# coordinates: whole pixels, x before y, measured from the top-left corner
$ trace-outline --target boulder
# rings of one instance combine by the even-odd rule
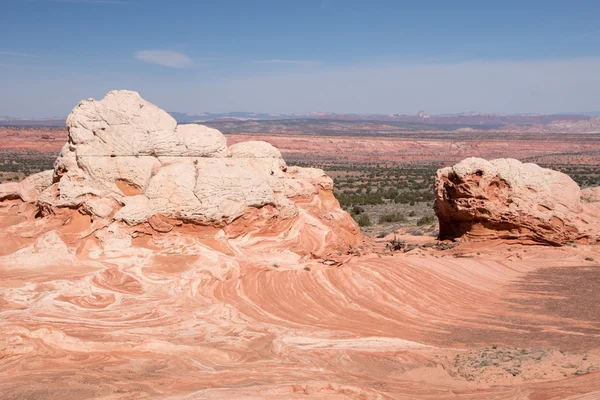
[[[568,175],[530,163],[523,163],[514,159],[498,159],[489,161],[478,158],[468,158],[455,165],[438,170],[436,176],[434,209],[439,221],[440,239],[452,239],[473,240],[494,238],[511,239],[555,245],[560,245],[573,241],[595,242],[597,237],[598,219],[594,216],[595,212],[582,203],[580,188]]]

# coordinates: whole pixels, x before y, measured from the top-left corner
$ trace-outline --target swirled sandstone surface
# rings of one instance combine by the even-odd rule
[[[319,170],[287,167],[275,148],[265,143],[243,143],[228,147],[217,132],[198,127],[180,128],[133,92],[113,92],[100,102],[82,102],[69,119],[69,140],[52,170],[0,189],[0,391],[2,399],[292,399],[592,399],[600,396],[600,322],[597,308],[600,251],[594,246],[508,248],[500,242],[469,243],[444,251],[428,247],[401,254],[369,251],[356,226],[331,194],[331,180]]]
[[[455,165],[438,170],[436,178],[436,197],[434,207],[439,220],[441,239],[449,239],[480,240],[494,238],[515,239],[527,242],[535,242],[558,245],[576,241],[594,243],[598,240],[600,229],[600,209],[596,189],[587,189],[582,192],[578,186],[568,175],[530,163],[522,163],[515,159],[497,159],[489,161],[478,158],[468,158]]]
[[[362,254],[336,267],[321,263],[303,263],[273,237],[245,234],[223,241],[222,227],[183,225],[167,233],[134,231],[125,224],[115,224],[94,231],[90,217],[73,210],[69,218],[36,219],[33,205],[11,199],[0,207],[0,242],[0,391],[5,399],[239,399],[283,399],[300,398],[345,399],[592,399],[600,395],[600,319],[597,313],[599,266],[585,259],[600,259],[596,246],[507,248],[501,243],[464,244],[444,252],[432,249],[417,250],[404,254]]]

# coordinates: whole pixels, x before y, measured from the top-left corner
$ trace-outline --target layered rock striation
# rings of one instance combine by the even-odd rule
[[[322,170],[287,166],[278,149],[266,142],[250,141],[228,146],[225,136],[218,130],[195,124],[180,125],[166,112],[143,99],[138,93],[129,91],[111,91],[100,102],[92,99],[80,102],[67,119],[68,139],[56,161],[53,170],[33,175],[22,182],[0,185],[0,200],[19,200],[36,205],[38,216],[51,217],[75,211],[88,217],[98,226],[120,223],[133,229],[164,233],[186,224],[223,228],[226,236],[236,237],[254,230],[266,235],[280,235],[282,240],[296,240],[302,252],[323,254],[361,241],[359,229],[349,215],[341,210],[332,193],[333,181]],[[310,236],[313,240],[299,240],[300,236]]]
[[[599,222],[595,191],[590,189],[581,191],[577,183],[565,174],[530,163],[523,163],[514,159],[498,159],[489,161],[478,158],[468,158],[453,166],[439,169],[436,176],[434,209],[439,220],[440,238],[470,240],[497,238],[508,239],[518,239],[522,241],[558,245],[573,241],[594,242],[598,240]],[[588,199],[584,203],[581,198]]]

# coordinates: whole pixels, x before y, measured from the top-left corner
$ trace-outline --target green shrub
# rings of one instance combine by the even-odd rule
[[[367,227],[372,225],[371,221],[368,215],[364,214],[362,214],[358,216],[354,216],[356,221],[360,227]]]
[[[379,224],[387,223],[402,222],[406,222],[407,220],[405,216],[403,214],[399,213],[394,213],[390,214],[386,214],[382,215],[379,219]]]
[[[396,198],[399,194],[398,190],[394,189],[388,189],[384,194],[384,198],[391,199],[392,199]]]
[[[434,216],[424,216],[417,221],[417,225],[419,226],[430,225],[434,224],[436,220],[436,217]]]
[[[363,207],[358,206],[354,206],[352,209],[352,214],[360,215],[361,214],[365,211]]]
[[[354,193],[340,193],[336,195],[339,202],[342,207],[348,207],[359,204],[362,205],[375,205],[384,203],[382,196],[378,193],[374,193],[364,194],[356,192]]]

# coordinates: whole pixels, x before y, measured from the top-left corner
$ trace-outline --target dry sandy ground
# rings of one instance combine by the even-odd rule
[[[435,138],[429,138],[427,133],[411,138],[339,136],[327,136],[256,134],[226,134],[229,144],[250,140],[265,140],[279,148],[286,159],[296,162],[324,161],[385,162],[414,162],[450,164],[471,156],[480,157],[489,159],[507,157],[522,159],[535,157],[546,163],[591,164],[600,163],[600,141],[589,135],[567,134],[543,134],[517,135],[509,133],[504,134],[484,135],[476,132],[468,135],[460,134],[435,135]],[[0,127],[0,148],[13,151],[34,150],[49,152],[58,152],[66,140],[66,131],[61,129],[27,128],[14,128]]]
[[[83,218],[71,218],[65,225],[39,219],[20,240],[3,236],[0,262],[0,391],[2,399],[220,399],[305,398],[342,399],[600,399],[600,316],[598,312],[600,268],[592,258],[600,259],[600,249],[593,246],[555,248],[509,245],[499,242],[461,245],[450,250],[419,249],[399,254],[382,253],[383,243],[372,243],[373,252],[355,257],[339,267],[280,266],[277,252],[264,259],[256,250],[252,258],[238,259],[229,254],[242,243],[227,249],[213,241],[214,231],[137,238],[129,249],[121,246],[118,237],[102,245],[92,236],[74,242],[73,235],[86,236],[91,226]],[[35,242],[40,233],[51,229],[70,246],[69,252],[51,238]],[[8,207],[0,218],[3,229],[22,221]],[[259,250],[262,245],[256,237],[252,248]]]

